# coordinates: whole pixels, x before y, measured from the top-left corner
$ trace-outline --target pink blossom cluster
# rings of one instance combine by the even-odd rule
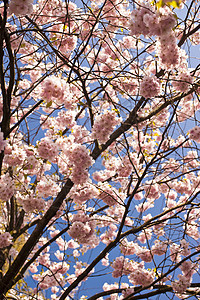
[[[184,261],[181,265],[180,268],[183,274],[187,279],[192,281],[192,278],[193,274],[197,272],[199,268],[199,266],[198,262],[194,263],[193,264],[190,260],[186,260],[188,261]]]
[[[145,76],[142,81],[140,85],[140,94],[145,98],[149,98],[154,97],[159,95],[161,91],[161,86],[159,80],[159,79],[155,78],[157,77],[153,75],[151,76]]]
[[[114,284],[109,284],[106,282],[105,284],[104,282],[103,289],[104,291],[108,291],[110,290],[117,289],[119,288],[119,284],[115,282]],[[115,294],[111,294],[109,298],[111,300],[117,300],[119,299],[118,294],[119,293],[113,293]],[[102,296],[101,298],[97,299],[99,300],[103,300]]]
[[[157,40],[156,51],[158,56],[161,67],[163,67],[169,70],[174,68],[178,66],[180,62],[180,51],[177,45],[175,34],[172,30],[168,35],[166,35],[159,37],[158,42]]]
[[[152,255],[158,255],[160,256],[166,254],[167,250],[167,244],[161,241],[157,240],[155,240],[154,244],[151,249]]]
[[[123,275],[129,275],[129,281],[135,285],[142,285],[143,287],[148,285],[152,283],[154,279],[155,275],[153,271],[149,271],[144,268],[144,263],[139,263],[132,260],[131,261],[123,256],[121,256],[116,258],[114,262],[112,264],[112,268],[113,266],[114,270],[111,275],[115,278],[120,277]]]
[[[87,143],[89,140],[90,142],[90,132],[85,128],[79,125],[75,125],[73,128],[72,132],[71,134],[74,139],[74,142],[82,144]]]
[[[138,247],[137,254],[138,257],[143,261],[147,263],[151,262],[153,257],[153,255],[150,250],[145,247]]]
[[[186,277],[185,275],[179,274],[178,275],[179,280],[177,280],[171,283],[171,285],[174,291],[179,294],[183,294],[190,285],[191,281],[191,280]]]
[[[10,14],[14,13],[17,16],[29,15],[30,14],[33,12],[33,0],[11,0],[9,6],[9,12]]]
[[[87,263],[80,261],[79,261],[74,265],[75,271],[75,276],[77,277],[83,273],[87,267],[88,265]],[[94,269],[93,269],[89,272],[88,276],[92,274],[94,271]],[[82,280],[84,281],[88,278],[86,277]]]
[[[44,138],[42,138],[38,144],[38,153],[41,158],[46,159],[52,161],[54,161],[55,157],[57,156],[59,152],[58,147],[50,138],[46,137]]]
[[[132,35],[138,36],[142,34],[146,36],[156,35],[158,39],[157,44],[157,52],[160,62],[161,66],[170,69],[177,66],[180,61],[180,52],[177,45],[176,40],[175,34],[172,30],[176,23],[176,21],[173,15],[170,10],[167,6],[159,9],[159,11],[154,11],[150,5],[144,6],[143,6],[138,8],[138,9],[133,11],[132,15],[132,19],[131,19],[129,28]]]
[[[121,78],[116,78],[112,80],[112,84],[117,91],[121,92],[124,98],[130,98],[128,97],[133,96],[137,93],[138,87],[138,81],[133,77],[128,78],[126,77],[123,78],[119,77]],[[129,42],[127,41],[126,40],[127,44],[125,42],[126,47],[130,46],[129,45]],[[128,38],[132,38],[135,42],[135,39],[134,38],[130,36],[131,37],[126,37],[128,40]],[[135,68],[133,68],[133,71],[135,71]],[[134,67],[136,67],[135,65]]]
[[[134,270],[129,276],[129,281],[135,285],[140,285],[144,287],[149,285],[154,281],[155,275],[154,271],[152,270],[146,270],[144,267],[144,263],[138,263],[134,262]]]
[[[107,27],[107,30],[111,31],[109,32],[114,32],[117,30],[118,26],[122,27],[123,26],[127,26],[128,24],[129,10],[126,8],[128,8],[127,1],[115,0],[108,0],[103,7],[103,8],[102,12],[109,24]],[[120,15],[119,13],[120,11]]]
[[[98,182],[102,182],[108,180],[106,179],[110,178],[115,175],[114,172],[114,171],[107,170],[105,169],[106,170],[95,171],[92,175],[93,179]]]
[[[109,223],[109,229],[107,230],[100,236],[101,242],[107,245],[112,241],[114,240],[114,239],[117,235],[117,230],[116,232],[117,226],[113,224],[110,221]],[[107,223],[106,221],[104,224]]]
[[[122,282],[120,282],[120,288],[124,289],[121,296],[118,295],[118,293],[114,294],[111,294],[109,298],[111,300],[122,300],[129,295],[134,292],[134,287],[130,287],[129,284]],[[104,291],[107,291],[117,289],[119,288],[119,284],[115,282],[116,283],[112,284],[104,283],[103,288]],[[98,298],[98,300],[103,300],[103,298]]]
[[[149,5],[145,4],[132,12],[132,14],[129,26],[130,31],[132,35],[139,36],[142,34],[145,36],[150,35],[148,36],[155,35],[160,36],[166,34],[172,30],[176,23],[176,21],[170,10],[166,7],[159,10],[160,11],[155,11],[153,7]]]
[[[77,240],[78,243],[83,244],[92,244],[97,242],[97,238],[95,234],[96,221],[92,218],[91,218],[82,212],[81,211],[74,215],[73,214],[72,220],[72,224],[68,232],[68,233],[73,239]]]
[[[181,259],[181,250],[180,246],[174,243],[171,245],[170,246],[170,259],[175,262],[179,262]]]
[[[190,139],[195,141],[199,143],[200,143],[200,127],[198,126],[193,127],[195,128],[190,129],[188,133],[189,133],[189,137]]]
[[[8,247],[12,242],[12,237],[9,232],[4,232],[6,233],[0,233],[0,249],[3,248]]]
[[[35,156],[36,156],[35,153],[34,149],[25,149],[26,154],[25,165],[24,163],[24,168],[29,174],[33,174],[33,175],[37,174],[37,172],[40,166],[40,161],[37,160]]]
[[[131,286],[127,286],[127,284],[125,283],[122,285],[121,283],[121,287],[126,288],[126,289],[122,291],[122,295],[120,300],[122,300],[130,295],[135,292],[135,290],[133,286],[129,287]]]
[[[69,158],[70,159],[70,163],[72,166],[72,170],[71,177],[72,181],[76,184],[84,184],[88,179],[89,174],[88,173],[87,168],[89,168],[94,162],[94,161],[91,156],[90,156],[87,148],[83,145],[77,144],[75,143],[70,150],[71,154]]]
[[[50,33],[50,37],[53,45],[57,47],[59,50],[60,51],[66,54],[66,52],[71,52],[75,49],[77,42],[77,36],[73,34],[69,34],[69,30],[68,26],[64,25],[63,27],[63,23],[58,22],[57,25],[55,21],[55,23],[52,27],[52,32]],[[72,30],[72,27],[70,26],[71,27],[70,30]],[[67,28],[66,29],[66,30],[63,29]]]
[[[141,231],[137,239],[139,239],[137,240],[144,244],[145,242],[146,244],[146,241],[151,239],[152,235],[152,229],[146,229],[142,231]]]
[[[187,235],[192,237],[194,240],[198,240],[200,237],[200,235],[198,223],[192,220],[191,219],[191,222],[189,218],[188,223],[189,223],[186,229],[186,231]]]
[[[32,275],[33,279],[37,280],[39,284],[40,289],[46,289],[56,287],[56,286],[64,284],[64,278],[63,274],[65,274],[69,269],[69,265],[64,261],[62,262],[56,263],[56,262],[49,266],[49,270],[46,271],[40,274],[34,274]],[[57,291],[57,289],[54,290]]]
[[[172,84],[175,89],[176,90],[180,92],[187,92],[191,86],[192,82],[193,84],[193,79],[191,75],[186,71],[182,71],[182,73],[181,71],[175,79],[177,80],[172,81]]]
[[[65,18],[65,14],[64,10],[65,8],[64,4],[62,0],[54,0],[48,1],[42,0],[38,0],[37,3],[38,4],[35,8],[34,6],[35,12],[38,16],[39,22],[41,22],[41,24],[48,22],[48,21],[51,22],[59,19],[61,21]],[[68,12],[70,13],[72,12],[72,8],[73,6],[75,10],[76,6],[75,4],[70,1],[69,0],[68,8]],[[41,17],[39,13],[38,12],[42,10],[43,13]]]
[[[191,105],[192,97],[193,99],[192,95],[189,95],[185,97],[180,101],[180,106],[177,112],[177,117],[176,115],[177,122],[181,122],[185,121],[188,117],[194,116],[195,112],[198,110],[199,110],[200,105],[199,102],[194,100],[193,105]]]
[[[115,278],[121,277],[123,275],[128,275],[134,271],[135,264],[136,263],[131,261],[127,258],[124,258],[124,256],[119,256],[121,257],[116,257],[116,258],[112,264],[112,268],[115,270],[112,272],[112,276]]]
[[[161,195],[159,187],[159,185],[155,183],[153,184],[152,182],[149,186],[148,182],[145,182],[148,184],[144,186],[145,194],[145,198],[144,196],[145,201],[143,200],[143,202],[135,206],[138,212],[143,212],[153,207],[154,207],[154,203],[156,199],[158,199]],[[135,195],[135,199],[138,200],[139,200],[143,199],[142,195],[143,196],[141,192]]]
[[[42,82],[41,87],[40,97],[48,103],[54,102],[58,105],[60,105],[64,104],[64,105],[66,109],[70,109],[74,108],[75,103],[79,102],[79,98],[81,93],[79,89],[74,85],[69,85],[65,80],[53,75],[48,77]]]
[[[50,196],[52,197],[56,196],[60,189],[59,185],[56,182],[58,181],[58,177],[56,176],[55,175],[50,177],[51,176],[46,175],[46,176],[41,178],[37,185],[37,191],[41,198],[42,197],[46,198]]]
[[[144,17],[147,15],[152,15],[152,18],[154,15],[152,11],[151,12],[151,7],[142,7],[138,9],[133,11],[131,17],[129,28],[132,35],[139,36],[142,34],[146,37],[149,33],[150,35],[150,29],[146,25],[144,21]]]
[[[132,155],[130,155],[130,159],[128,156],[126,156],[121,159],[121,165],[118,167],[117,172],[120,177],[127,177],[131,174],[133,170],[133,166]]]
[[[109,256],[108,258],[109,254],[108,252],[105,257],[105,259],[104,257],[101,261],[103,266],[109,266]]]
[[[38,211],[42,211],[43,210],[45,206],[45,202],[43,198],[42,197],[38,195],[34,195],[33,192],[32,193],[25,195],[18,193],[17,192],[16,197],[19,202],[22,206],[25,212],[30,213],[28,212],[32,212],[36,210]]]
[[[57,125],[59,129],[59,130],[63,130],[67,128],[71,128],[75,126],[76,124],[75,118],[76,112],[74,110],[70,110],[66,111],[62,110],[60,112],[59,110],[58,117],[56,119]]]
[[[159,199],[159,198],[161,195],[160,190],[160,186],[159,184],[148,181],[147,180],[144,187],[145,193],[145,198],[148,200],[152,200]]]
[[[121,118],[117,116],[115,111],[113,110],[107,110],[103,112],[105,113],[99,115],[95,117],[94,124],[92,130],[92,138],[97,139],[102,144],[106,142],[109,138],[110,135],[113,131],[116,125],[119,125],[122,120]]]
[[[138,245],[139,244],[132,242],[134,241],[129,242],[126,238],[124,239],[123,239],[120,245],[120,249],[122,254],[125,255],[132,255],[137,253]]]
[[[86,202],[88,200],[93,198],[97,198],[99,194],[99,191],[92,183],[88,182],[82,186],[80,185],[75,185],[71,190],[69,194],[69,197],[71,197],[75,203],[82,204]]]
[[[8,173],[2,175],[0,179],[0,199],[3,201],[7,201],[13,196],[15,191],[15,187],[13,179],[10,177]]]
[[[118,158],[112,155],[108,155],[110,154],[106,155],[105,155],[102,162],[102,165],[105,166],[106,169],[112,171],[110,172],[114,171],[114,175],[117,170],[119,165],[119,163],[120,163]]]
[[[104,183],[100,183],[99,186],[100,192],[98,198],[102,200],[107,204],[110,206],[116,205],[117,204],[121,202],[121,200],[118,191],[113,187],[107,183],[106,182]]]
[[[42,85],[41,98],[49,102],[54,100],[58,104],[63,104],[63,100],[65,92],[66,82],[58,77],[54,76],[49,76],[43,81]]]
[[[6,163],[11,166],[13,166],[22,165],[26,157],[26,153],[23,148],[24,148],[23,145],[13,145],[7,144],[5,148],[4,155],[5,153],[5,163]]]
[[[89,168],[94,162],[94,161],[90,155],[89,151],[85,145],[82,145],[75,142],[75,138],[73,134],[72,133],[69,137],[63,138],[59,138],[56,143],[61,150],[62,150],[58,158],[58,163],[60,170],[60,172],[64,174],[69,177],[76,184],[81,185],[85,184],[88,180],[89,178],[89,174],[87,168]],[[81,138],[79,135],[79,139],[78,136],[79,131],[76,132],[77,136],[77,139],[84,141],[85,137]]]
[[[106,60],[100,64],[99,69],[101,73],[106,74],[106,76],[113,76],[113,73],[118,67],[119,62],[118,61],[113,59],[108,56]]]
[[[181,253],[183,256],[187,256],[190,255],[191,251],[189,248],[189,242],[185,242],[187,241],[183,239],[180,244],[181,244]]]

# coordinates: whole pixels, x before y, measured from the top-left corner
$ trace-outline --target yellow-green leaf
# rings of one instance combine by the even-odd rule
[[[47,103],[46,108],[47,108],[51,107],[52,103],[52,101],[51,101]]]

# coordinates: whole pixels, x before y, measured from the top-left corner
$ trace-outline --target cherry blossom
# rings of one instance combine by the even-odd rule
[[[119,300],[141,298],[184,299],[199,294],[198,272],[199,264],[200,215],[199,208],[200,178],[199,80],[200,74],[197,56],[199,36],[198,1],[177,0],[173,1],[163,0],[152,1],[108,0],[69,1],[59,0],[11,0],[1,1],[0,68],[0,151],[0,298],[68,300],[73,299],[89,300],[100,299]]]

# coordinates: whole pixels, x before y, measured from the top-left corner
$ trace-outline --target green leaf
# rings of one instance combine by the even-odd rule
[[[174,0],[166,3],[169,5],[170,5],[175,8],[179,8],[181,3],[181,1],[176,1]]]
[[[46,108],[47,108],[51,107],[52,103],[52,101],[51,101],[47,103]]]
[[[157,4],[156,2],[156,6],[158,10],[162,7],[164,6],[163,0],[160,0]]]

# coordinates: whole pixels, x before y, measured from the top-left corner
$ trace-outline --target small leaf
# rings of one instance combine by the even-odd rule
[[[166,3],[169,5],[170,5],[175,8],[179,8],[181,3],[181,1],[176,1],[174,0]]]
[[[47,103],[46,108],[47,108],[51,107],[52,103],[52,101],[51,101]]]
[[[160,0],[157,4],[156,2],[156,6],[158,10],[162,7],[164,6],[163,0]]]

